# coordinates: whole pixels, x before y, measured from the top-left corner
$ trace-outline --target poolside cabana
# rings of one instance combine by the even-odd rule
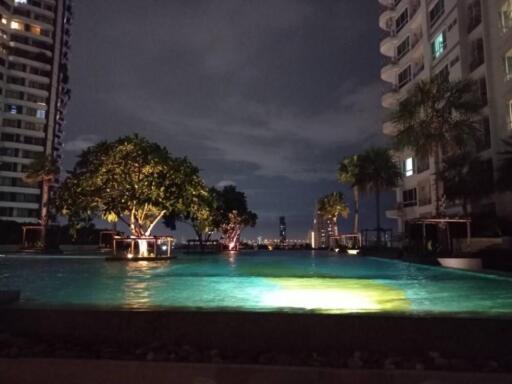
[[[152,261],[156,260],[169,259],[172,257],[171,253],[174,243],[174,238],[170,236],[130,237],[114,236],[113,241],[112,256],[106,258],[109,260],[136,261]]]
[[[53,225],[49,225],[45,228],[41,225],[23,225],[22,228],[22,234],[21,249],[25,251],[40,250],[47,249],[58,250],[59,248],[60,230],[58,226]],[[45,240],[43,244],[43,233],[45,229],[46,229]]]
[[[421,218],[409,222],[409,225],[417,225],[421,227],[421,236],[422,246],[424,250],[435,252],[446,250],[449,254],[453,254],[455,249],[452,241],[456,238],[460,238],[462,237],[454,237],[461,234],[461,230],[465,232],[463,237],[465,240],[467,248],[471,243],[471,219],[467,218]],[[429,231],[428,226],[435,226],[437,237],[429,234],[433,231]],[[437,240],[437,246],[432,243]]]

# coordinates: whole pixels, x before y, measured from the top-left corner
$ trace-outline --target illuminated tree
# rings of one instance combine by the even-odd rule
[[[135,135],[123,137],[113,142],[101,142],[83,151],[74,168],[58,190],[57,205],[61,213],[69,217],[70,221],[75,222],[98,216],[112,222],[119,220],[127,225],[133,237],[149,237],[155,226],[166,213],[171,212],[182,214],[193,212],[207,193],[206,187],[199,176],[199,170],[188,159],[172,157],[166,148]]]
[[[331,220],[337,230],[337,220],[339,216],[347,218],[350,212],[343,195],[341,192],[334,192],[324,196],[318,200],[317,205],[317,210],[326,220]]]
[[[189,224],[195,232],[201,250],[205,241],[209,241],[212,235],[216,230],[215,223],[215,219],[217,204],[217,195],[218,191],[213,187],[208,189],[207,193],[200,196],[189,208],[186,212],[179,214],[171,212],[164,217],[164,224],[170,228],[175,228],[175,222],[181,222]]]
[[[60,171],[59,165],[53,156],[42,153],[37,157],[26,167],[25,174],[23,178],[26,183],[35,184],[41,183],[41,190],[42,194],[41,199],[41,210],[40,214],[41,232],[41,242],[44,248],[46,245],[46,235],[49,218],[50,188],[51,185],[59,175]]]
[[[225,243],[229,250],[237,250],[240,242],[240,236],[244,228],[249,227],[255,227],[257,220],[257,215],[248,209],[247,201],[245,193],[239,191],[233,186],[227,186],[220,190],[212,190],[215,196],[217,203],[214,216],[214,225],[221,233]]]

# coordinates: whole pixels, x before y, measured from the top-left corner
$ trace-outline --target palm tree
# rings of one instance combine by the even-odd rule
[[[402,176],[401,170],[394,160],[390,152],[387,148],[376,148],[374,147],[367,150],[360,155],[361,169],[361,180],[364,180],[368,191],[373,191],[376,199],[376,220],[377,242],[380,246],[382,227],[381,229],[380,206],[380,198],[381,192],[398,186]]]
[[[441,168],[441,154],[456,150],[465,150],[469,144],[474,144],[479,134],[479,127],[477,123],[478,112],[482,107],[481,99],[475,95],[476,83],[471,80],[463,80],[451,82],[439,76],[431,79],[419,82],[412,90],[408,97],[400,103],[397,110],[393,113],[392,120],[400,130],[394,138],[394,144],[399,150],[412,149],[417,156],[433,156],[434,160],[435,216],[440,214],[440,189],[437,174]]]
[[[512,191],[512,178],[510,175],[512,168],[512,135],[507,138],[502,140],[505,147],[505,150],[499,153],[501,155],[501,159],[500,163],[497,168],[497,174],[498,174],[496,183],[498,190],[503,191]]]
[[[454,202],[458,200],[461,201],[464,215],[468,216],[468,204],[473,199],[480,199],[492,193],[493,191],[493,182],[484,182],[492,176],[492,171],[489,176],[489,170],[478,156],[476,156],[471,152],[460,152],[445,158],[443,162],[443,168],[439,172],[439,180],[443,183],[444,195],[448,201]]]
[[[362,176],[361,162],[358,155],[354,155],[346,157],[340,162],[337,175],[340,182],[349,185],[352,189],[354,200],[354,216],[353,233],[359,233],[359,215],[360,197],[360,193],[366,189],[366,183]]]
[[[336,231],[335,235],[337,235],[337,220],[339,216],[347,218],[350,212],[344,198],[343,193],[339,192],[334,192],[324,196],[318,200],[317,209],[318,213],[322,215],[326,220],[331,220],[334,225],[335,231]]]
[[[46,232],[49,219],[49,189],[51,184],[60,173],[59,165],[54,157],[50,155],[46,155],[42,153],[42,154],[34,159],[26,168],[25,175],[23,179],[28,183],[34,184],[41,183],[42,187],[41,208],[41,214],[40,218],[41,226],[41,242],[44,248],[46,245]]]

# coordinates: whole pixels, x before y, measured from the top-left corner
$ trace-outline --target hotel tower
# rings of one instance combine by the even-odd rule
[[[69,0],[0,0],[0,103],[1,107],[0,146],[0,220],[12,220],[20,222],[36,222],[40,216],[41,202],[41,186],[24,183],[23,178],[27,164],[42,153],[53,156],[59,163],[62,158],[61,151],[65,108],[70,96],[68,85],[68,63],[70,44],[71,5]]]
[[[500,161],[499,154],[503,149],[502,139],[512,134],[512,0],[378,0],[382,7],[379,24],[386,34],[380,44],[380,52],[387,58],[380,77],[390,85],[382,99],[382,105],[391,112],[418,81],[436,76],[445,76],[451,80],[471,78],[477,82],[479,94],[484,106],[481,112],[482,144],[479,149],[479,154],[488,171],[488,179],[481,183],[493,183],[496,176],[496,166]],[[398,154],[403,173],[403,180],[396,192],[397,207],[387,212],[388,217],[398,220],[398,231],[402,233],[408,220],[433,216],[434,211],[433,174],[433,158],[419,158],[409,151]],[[504,195],[496,195],[471,204],[471,211],[476,214],[511,216],[512,202]],[[445,201],[439,201],[447,215],[461,215],[461,207]],[[383,123],[384,134],[392,136],[397,133],[397,128],[390,120]]]

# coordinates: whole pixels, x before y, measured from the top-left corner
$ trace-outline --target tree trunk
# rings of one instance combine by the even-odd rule
[[[40,219],[41,223],[41,241],[43,248],[47,248],[47,234],[48,218],[49,212],[48,214],[49,194],[49,184],[48,180],[43,179],[42,184],[42,190],[41,211],[41,215]]]
[[[381,244],[381,229],[380,210],[380,189],[376,188],[375,192],[376,200],[376,212],[377,232],[377,245],[380,246]]]
[[[433,172],[434,184],[435,206],[434,216],[439,218],[440,212],[440,190],[438,173],[440,170],[440,161],[441,163],[440,154],[440,149],[441,148],[437,147],[434,152],[434,168]]]
[[[359,232],[359,205],[360,201],[359,196],[359,190],[357,186],[355,186],[354,188],[353,186],[354,202],[355,207],[354,210],[354,217],[353,232],[354,234]]]

